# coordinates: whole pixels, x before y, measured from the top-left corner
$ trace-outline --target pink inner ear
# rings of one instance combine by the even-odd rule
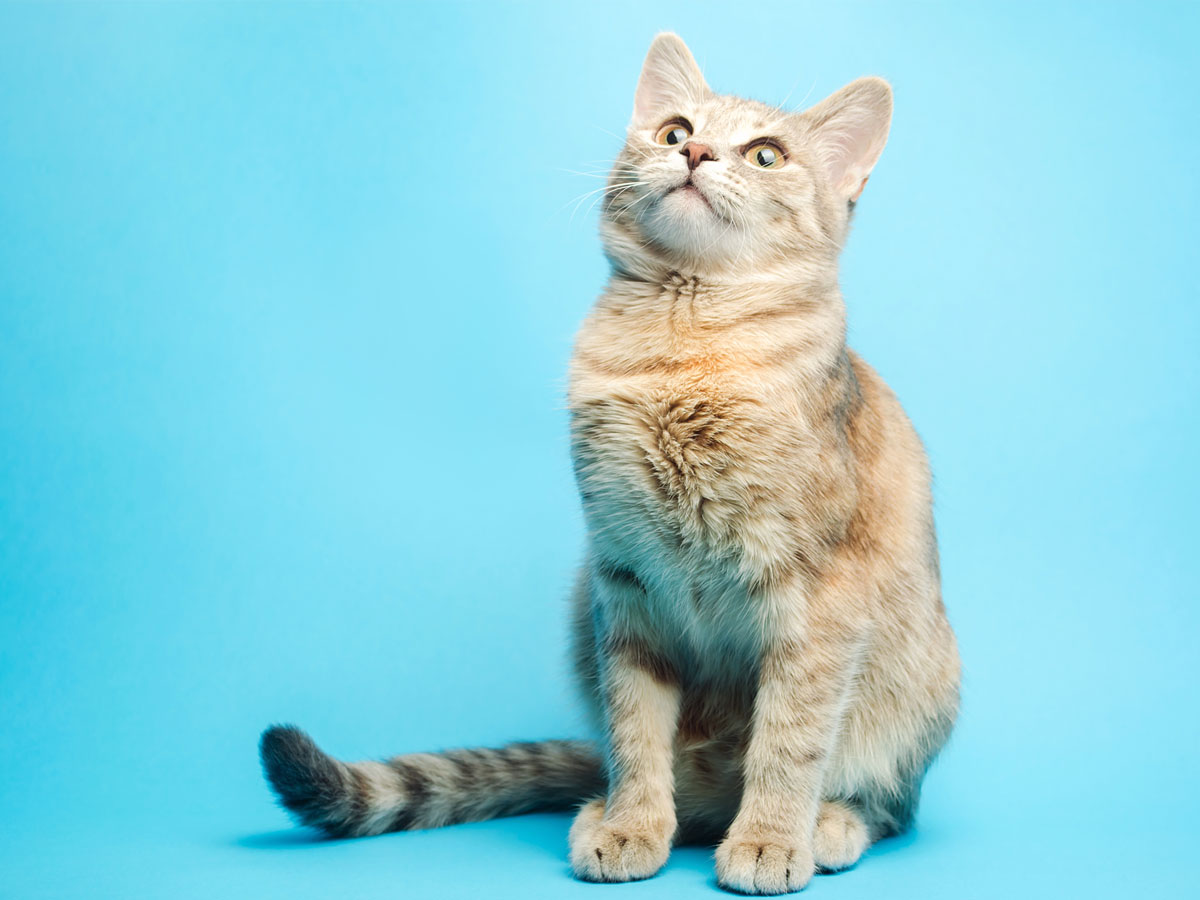
[[[850,198],[850,202],[857,202],[863,191],[869,179],[869,176],[863,178],[858,188]]]
[[[832,187],[838,196],[853,202],[861,196],[867,180],[886,143],[891,115],[891,91],[886,82],[876,78],[862,78],[839,90],[805,114],[813,124]]]
[[[675,34],[661,34],[653,42],[645,60],[636,91],[633,122],[647,123],[659,119],[664,113],[681,112],[680,107],[700,100],[708,94],[708,88],[698,67],[686,46]]]

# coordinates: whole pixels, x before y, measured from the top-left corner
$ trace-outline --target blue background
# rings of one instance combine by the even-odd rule
[[[947,600],[965,661],[964,712],[951,746],[930,774],[918,831],[877,847],[854,871],[814,881],[811,897],[1194,897],[1197,889],[1197,464],[1200,317],[1196,293],[1197,6],[1193,5],[722,4],[644,2],[621,5],[9,5],[0,7],[0,889],[2,897],[715,897],[709,851],[682,849],[654,881],[616,888],[571,882],[565,863],[566,816],[546,815],[359,841],[315,842],[274,807],[257,768],[256,736],[268,722],[295,721],[343,758],[581,733],[564,670],[565,598],[583,538],[567,453],[563,377],[573,332],[605,278],[589,192],[619,147],[642,57],[655,30],[676,29],[689,41],[715,89],[802,107],[867,72],[890,78],[898,96],[892,139],[864,197],[843,265],[852,343],[891,381],[927,442],[933,460]]]

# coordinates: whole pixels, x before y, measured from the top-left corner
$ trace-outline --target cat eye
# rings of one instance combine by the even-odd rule
[[[786,157],[781,148],[774,144],[765,142],[753,145],[745,151],[745,158],[758,167],[769,169],[776,169],[782,167],[785,161]]]
[[[681,119],[673,119],[662,126],[656,136],[656,143],[670,146],[681,145],[693,133],[689,122]]]

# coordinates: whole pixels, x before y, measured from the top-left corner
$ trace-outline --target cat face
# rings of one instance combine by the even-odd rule
[[[886,142],[891,109],[891,90],[881,79],[860,79],[803,114],[794,114],[753,101],[713,94],[680,38],[664,33],[654,41],[641,74],[626,143],[614,167],[605,201],[602,230],[607,252],[617,267],[634,273],[657,268],[699,274],[776,271],[822,258],[836,259],[852,207]]]

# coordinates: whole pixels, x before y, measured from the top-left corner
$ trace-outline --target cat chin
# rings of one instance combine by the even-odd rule
[[[717,215],[711,202],[701,188],[689,181],[670,191],[663,199],[664,203],[671,202],[679,209],[691,215],[691,210],[704,211],[713,216]]]
[[[728,247],[735,249],[744,243],[740,230],[717,213],[708,199],[694,186],[685,186],[673,190],[663,197],[643,223],[647,236],[660,246],[695,257],[713,256],[720,257]]]
[[[706,192],[698,186],[689,182],[672,189],[665,194],[659,202],[657,211],[660,218],[675,223],[677,229],[688,231],[699,231],[727,226],[729,223],[717,212],[717,208]]]

